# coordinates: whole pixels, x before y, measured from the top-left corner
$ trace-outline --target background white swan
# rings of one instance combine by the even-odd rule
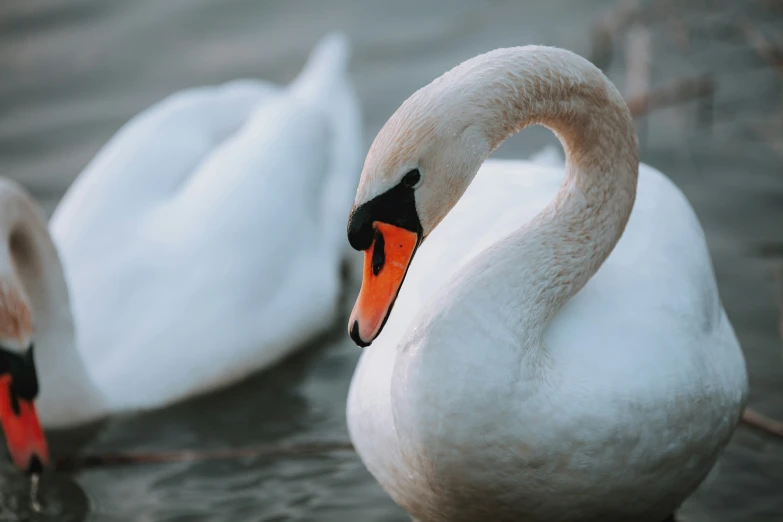
[[[722,306],[701,227],[687,200],[662,173],[639,163],[636,136],[628,109],[615,87],[589,62],[567,51],[539,46],[497,50],[464,62],[410,97],[381,129],[367,157],[348,228],[353,247],[365,251],[364,283],[348,326],[353,339],[366,347],[351,384],[347,412],[351,437],[366,466],[396,502],[421,521],[572,521],[583,520],[661,522],[667,518],[706,476],[737,425],[748,392],[744,358]],[[568,154],[565,169],[522,161],[483,161],[508,135],[537,122],[556,132]]]
[[[37,409],[44,426],[67,427],[119,411],[155,408],[234,382],[279,360],[334,321],[340,287],[340,268],[348,252],[343,233],[360,169],[361,125],[358,102],[347,74],[349,44],[337,33],[319,43],[299,77],[287,88],[250,80],[177,93],[130,120],[100,152],[70,188],[52,217],[50,228],[56,251],[33,203],[22,190],[10,183],[1,187],[8,207],[24,209],[6,219],[0,233],[9,242],[20,229],[33,247],[22,257],[12,245],[4,250],[4,291],[23,306],[4,310],[7,323],[29,312],[36,329],[17,328],[10,345],[24,351],[33,341],[40,387]],[[57,250],[69,285],[66,290]],[[68,290],[75,328],[71,323]]]

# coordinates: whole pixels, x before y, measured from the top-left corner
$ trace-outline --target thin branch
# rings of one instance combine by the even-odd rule
[[[626,37],[626,72],[625,93],[627,98],[631,99],[642,96],[650,91],[652,53],[651,46],[652,38],[650,30],[641,24],[635,24],[629,28]]]
[[[319,443],[307,443],[284,445],[271,445],[252,448],[240,448],[210,451],[204,451],[182,450],[178,451],[138,453],[131,452],[78,455],[58,460],[55,465],[55,469],[59,471],[73,471],[92,468],[129,465],[200,461],[211,460],[266,457],[301,456],[337,451],[354,451],[353,446],[347,442],[323,442]]]
[[[592,47],[590,59],[595,65],[604,70],[608,68],[612,61],[614,42],[619,32],[635,19],[639,5],[639,0],[622,0],[608,11],[599,21],[595,23],[592,33]]]
[[[652,36],[648,27],[635,22],[627,31],[626,38],[625,69],[626,69],[625,96],[630,99],[641,96],[650,91],[652,62]],[[639,123],[637,131],[640,146],[644,147],[648,133],[648,122],[644,120]]]
[[[743,412],[741,420],[744,424],[773,436],[779,437],[783,437],[783,423],[769,418],[750,408],[746,408]]]
[[[632,115],[636,118],[646,115],[657,109],[678,104],[695,99],[714,96],[715,88],[714,82],[711,77],[705,75],[697,78],[682,80],[670,85],[639,95],[627,100],[628,105]]]

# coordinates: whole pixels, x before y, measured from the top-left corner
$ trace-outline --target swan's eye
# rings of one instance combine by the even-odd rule
[[[406,174],[402,179],[402,182],[405,187],[412,188],[420,181],[421,177],[420,173],[418,169],[413,169]]]

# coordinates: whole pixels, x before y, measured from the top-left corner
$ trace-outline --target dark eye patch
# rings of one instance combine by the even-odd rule
[[[352,209],[348,222],[347,233],[349,242],[354,250],[363,251],[371,247],[375,236],[374,222],[387,223],[417,233],[421,238],[422,230],[416,210],[414,191],[412,187],[407,186],[405,178],[394,187],[370,200]],[[414,184],[418,183],[420,176],[418,168],[406,174],[407,180]]]
[[[34,362],[34,352],[32,343],[26,352],[21,354],[0,347],[0,375],[5,374],[10,374],[12,378],[11,383],[12,396],[31,401],[37,397],[39,391],[36,368]]]
[[[421,177],[420,173],[418,169],[414,169],[405,174],[402,180],[403,185],[409,188],[413,187],[420,181]]]

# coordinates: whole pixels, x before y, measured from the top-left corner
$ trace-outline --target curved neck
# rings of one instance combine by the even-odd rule
[[[620,93],[598,69],[583,58],[564,50],[538,47],[497,50],[484,56],[481,62],[466,67],[464,73],[475,79],[475,111],[471,111],[475,124],[488,141],[488,148],[491,152],[512,134],[531,124],[541,124],[553,130],[560,140],[566,152],[566,173],[562,186],[552,203],[500,247],[505,251],[502,256],[494,255],[487,269],[494,273],[495,280],[518,280],[522,270],[525,313],[521,327],[527,334],[537,336],[566,300],[578,292],[597,271],[616,245],[629,218],[635,198],[639,161],[636,134],[630,113]],[[518,320],[519,295],[510,296],[505,290],[510,306],[501,306],[509,315],[510,321]],[[497,271],[507,271],[502,278]]]
[[[0,187],[0,242],[0,277],[12,282],[23,300],[30,305],[34,327],[35,362],[40,384],[40,393],[36,402],[39,415],[46,426],[64,425],[101,416],[103,403],[85,367],[77,348],[67,285],[57,251],[47,230],[45,218],[40,210],[20,187],[4,180]]]

